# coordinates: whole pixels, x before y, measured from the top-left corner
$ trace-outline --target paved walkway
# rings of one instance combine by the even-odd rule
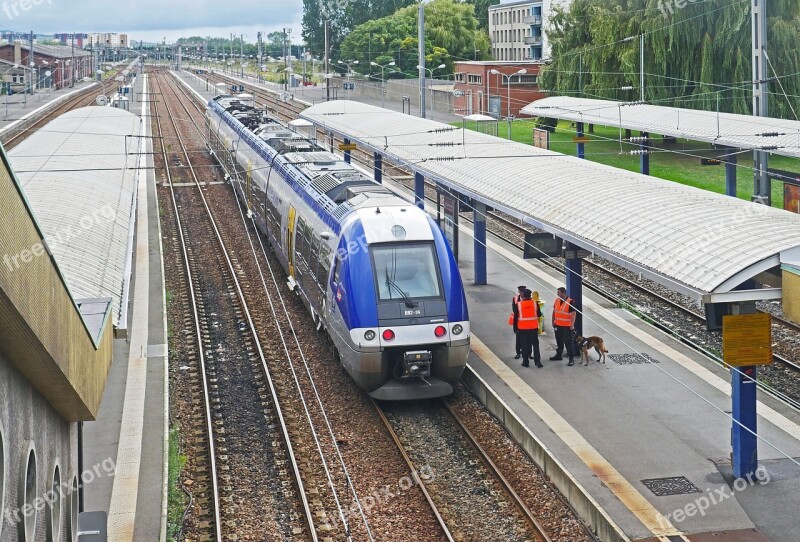
[[[35,115],[37,111],[64,99],[68,96],[82,91],[91,86],[97,87],[99,92],[99,87],[97,83],[79,82],[73,87],[67,87],[57,90],[38,89],[34,94],[14,94],[10,96],[0,96],[0,131],[5,129],[29,115]]]
[[[109,540],[119,542],[164,540],[166,535],[166,480],[168,455],[166,438],[167,416],[167,343],[162,259],[155,179],[152,155],[142,156],[142,165],[150,168],[142,175],[138,189],[137,215],[128,339],[116,339],[112,365],[97,420],[84,425],[84,464],[90,465],[107,458],[115,459],[117,469],[114,477],[100,480],[86,491],[85,510],[108,512]],[[149,133],[148,103],[141,99],[146,75],[137,79],[130,112],[144,116]]]

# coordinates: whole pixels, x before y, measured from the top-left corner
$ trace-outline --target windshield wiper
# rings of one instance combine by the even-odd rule
[[[394,281],[389,278],[388,268],[386,268],[386,284],[388,288],[393,287],[401,296],[407,308],[414,308],[418,306],[418,304],[411,300],[411,299]],[[390,297],[391,295],[391,289],[390,291]]]

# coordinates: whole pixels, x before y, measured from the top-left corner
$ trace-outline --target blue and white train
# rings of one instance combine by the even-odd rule
[[[221,95],[209,102],[206,115],[210,150],[222,166],[235,191],[273,247],[287,273],[289,287],[299,292],[318,326],[328,331],[343,365],[354,381],[374,398],[384,400],[420,399],[450,395],[465,366],[470,340],[468,309],[459,270],[449,247],[436,223],[426,214],[322,147],[313,139],[253,107],[252,96]]]

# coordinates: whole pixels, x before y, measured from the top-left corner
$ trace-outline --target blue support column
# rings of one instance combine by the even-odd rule
[[[577,144],[577,157],[583,159],[585,158],[585,144],[580,140]],[[576,125],[576,137],[580,139],[584,137],[584,123],[579,121]]]
[[[569,258],[565,260],[566,264],[566,284],[567,294],[572,300],[577,313],[575,324],[575,330],[579,335],[583,335],[582,319],[582,258]],[[577,252],[579,248],[571,243],[567,243],[567,252]]]
[[[754,473],[758,466],[757,445],[756,384],[755,380],[757,367],[753,366],[747,366],[731,369],[732,391],[732,413],[733,421],[731,437],[734,476],[738,478],[744,478]]]
[[[473,208],[474,238],[474,285],[487,285],[486,242],[486,206],[482,203],[475,202]]]
[[[424,210],[424,176],[419,173],[415,173],[415,203],[419,208]]]
[[[649,137],[649,133],[645,132],[639,132],[643,139],[640,148],[642,152],[640,156],[640,172],[644,175],[650,175],[650,166],[649,143],[647,139]]]
[[[725,163],[725,183],[726,195],[736,197],[737,193],[737,155],[733,154],[736,150],[729,148],[725,150],[728,154],[724,161]]]
[[[344,161],[348,163],[352,162],[351,161],[351,153],[349,150],[345,150],[344,153]],[[348,145],[352,142],[348,139],[346,138],[345,137],[343,141],[344,145]]]
[[[380,153],[374,152],[374,178],[378,183],[382,183],[382,156]]]

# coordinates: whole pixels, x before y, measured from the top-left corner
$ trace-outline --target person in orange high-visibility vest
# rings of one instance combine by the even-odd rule
[[[520,359],[522,351],[521,338],[519,334],[516,325],[514,325],[513,329],[515,336],[515,359]],[[512,313],[513,315],[514,308],[519,302],[523,300],[523,294],[527,287],[525,286],[518,286],[518,290],[516,294],[512,297]]]
[[[571,299],[567,296],[565,288],[561,287],[557,291],[557,298],[553,303],[552,324],[555,334],[557,347],[555,356],[549,358],[551,361],[562,360],[562,354],[565,348],[567,352],[570,366],[574,365],[574,359],[572,335],[577,314]]]
[[[522,366],[527,368],[532,354],[536,367],[542,367],[540,353],[538,337],[539,317],[541,313],[539,309],[538,304],[531,299],[532,294],[531,290],[527,289],[523,292],[522,299],[513,308],[513,315],[514,325],[517,330],[517,334],[520,338],[522,351],[521,354],[523,359]]]

